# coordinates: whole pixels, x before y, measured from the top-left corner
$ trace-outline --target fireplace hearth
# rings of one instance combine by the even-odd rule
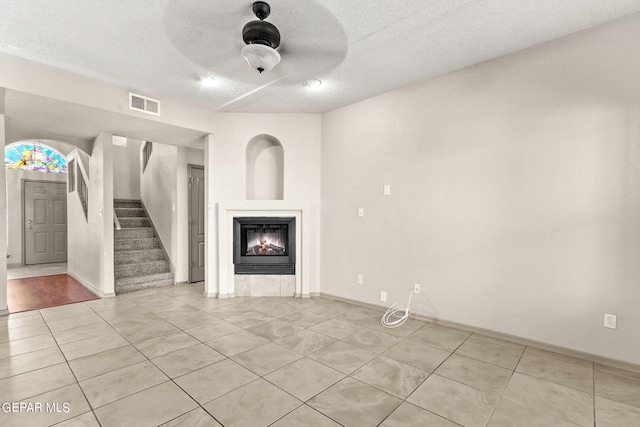
[[[233,258],[235,274],[254,274],[295,275],[295,217],[233,217]]]

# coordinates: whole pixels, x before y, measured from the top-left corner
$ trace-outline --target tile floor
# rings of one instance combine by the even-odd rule
[[[143,291],[111,298],[0,317],[0,401],[33,403],[21,412],[0,411],[1,426],[223,426],[403,427],[426,426],[640,426],[640,374],[413,319],[398,329],[386,329],[379,324],[382,311],[325,299],[266,298],[206,299],[201,283]]]
[[[40,264],[26,265],[7,268],[7,280],[33,277],[54,275],[67,273],[67,262],[62,262],[60,263],[52,263]]]

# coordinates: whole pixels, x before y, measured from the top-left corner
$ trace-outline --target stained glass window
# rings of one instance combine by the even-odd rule
[[[5,148],[5,167],[8,169],[17,169],[55,173],[67,174],[67,164],[63,155],[59,152],[51,147],[40,143],[28,142],[8,144]]]

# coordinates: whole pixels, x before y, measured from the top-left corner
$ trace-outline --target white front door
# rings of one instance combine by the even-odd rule
[[[66,183],[50,182],[24,181],[24,222],[25,264],[34,264],[60,262],[67,262],[67,226],[66,203]]]

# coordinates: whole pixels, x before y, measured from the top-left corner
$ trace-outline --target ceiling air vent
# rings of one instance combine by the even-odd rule
[[[129,92],[129,108],[133,110],[139,111],[159,116],[160,114],[160,101],[156,100],[136,94]]]

